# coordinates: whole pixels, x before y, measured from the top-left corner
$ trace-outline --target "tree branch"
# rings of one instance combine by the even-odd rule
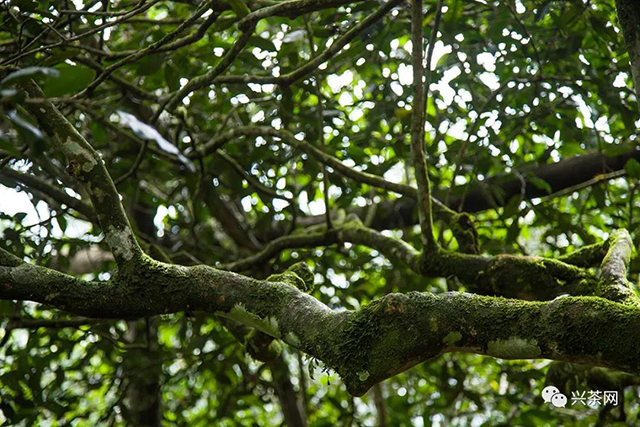
[[[537,166],[520,168],[512,173],[495,176],[472,184],[468,189],[462,205],[462,210],[466,212],[476,212],[493,208],[492,198],[498,206],[505,206],[512,197],[521,195],[524,190],[524,198],[528,200],[535,198],[551,196],[566,189],[587,183],[608,171],[622,171],[626,162],[630,159],[640,160],[640,149],[633,147],[626,152],[615,156],[608,156],[599,152],[588,152],[584,154],[567,158],[555,163]],[[539,179],[549,184],[550,191],[535,185],[534,179]],[[461,198],[455,197],[450,200],[449,206],[456,207],[460,204]],[[525,185],[523,190],[522,179],[517,176],[524,177]],[[598,183],[597,179],[592,184]],[[493,197],[488,197],[490,193]]]
[[[633,250],[633,242],[627,230],[622,229],[614,231],[609,239],[610,242],[607,253],[602,262],[599,286],[599,295],[610,300],[614,301],[638,306],[640,302],[638,298],[630,287],[627,277],[629,264]]]
[[[238,23],[238,28],[242,34],[217,65],[205,74],[192,79],[163,103],[152,119],[153,123],[163,110],[174,111],[183,99],[191,93],[215,82],[238,82],[276,83],[289,84],[314,70],[320,65],[338,52],[361,32],[381,18],[386,13],[399,3],[399,0],[391,0],[348,32],[334,45],[308,63],[288,74],[277,78],[267,77],[255,79],[251,76],[231,76],[223,77],[219,75],[226,70],[244,47],[253,33],[256,24],[262,19],[272,16],[285,16],[294,17],[315,11],[344,5],[353,2],[349,0],[297,0],[293,1],[286,1],[276,5],[262,8],[249,14]]]
[[[635,0],[616,0],[617,15],[621,26],[626,46],[629,53],[631,70],[635,88],[636,98],[640,109],[640,5]]]
[[[50,101],[45,100],[37,104],[26,103],[26,107],[29,112],[37,121],[39,125],[50,139],[54,148],[62,153],[68,159],[67,171],[84,183],[85,188],[90,196],[99,223],[105,235],[105,239],[109,246],[118,264],[122,268],[137,263],[144,255],[138,243],[131,230],[130,224],[120,201],[120,197],[108,172],[100,156],[86,140]],[[31,80],[26,80],[19,83],[20,90],[24,91],[29,98],[45,98],[44,94],[36,83]],[[0,78],[8,74],[8,68],[0,68]]]
[[[574,251],[556,258],[559,261],[579,267],[584,268],[595,266],[600,264],[608,252],[611,240],[611,236],[607,240],[593,244],[584,246]]]
[[[351,168],[338,159],[324,152],[306,141],[297,139],[292,133],[286,130],[279,130],[266,126],[238,126],[227,131],[201,146],[198,151],[190,152],[187,156],[192,159],[208,155],[214,152],[229,142],[242,136],[269,136],[279,138],[288,144],[298,148],[334,170],[344,176],[358,182],[404,195],[411,198],[417,198],[418,191],[409,185],[388,181],[381,177],[365,172],[361,172]],[[455,212],[447,208],[440,201],[433,201],[440,213],[444,211],[455,216]]]
[[[194,159],[217,151],[226,143],[241,136],[269,136],[278,138],[289,144],[298,148],[315,158],[319,161],[342,175],[358,182],[398,193],[416,199],[419,193],[415,188],[408,185],[388,181],[381,177],[365,172],[361,172],[351,168],[338,159],[324,152],[306,141],[297,139],[292,133],[286,130],[277,130],[271,127],[263,126],[239,126],[220,135],[199,147],[197,151],[189,153],[188,157]],[[437,199],[432,198],[434,212],[445,222],[450,226],[461,248],[470,253],[478,253],[477,233],[471,218],[467,213],[458,213],[449,208]]]
[[[155,42],[143,49],[137,51],[121,59],[105,68],[99,76],[86,88],[75,97],[78,97],[85,93],[90,94],[117,69],[125,65],[133,62],[145,56],[158,51],[162,46],[166,45],[175,39],[181,33],[187,29],[207,11],[214,0],[210,0],[203,3],[192,15],[183,22],[174,30]]]
[[[147,258],[144,267],[128,278],[106,282],[86,282],[46,268],[27,264],[0,249],[0,298],[36,301],[80,315],[107,318],[129,318],[192,310],[202,310],[235,320],[279,339],[319,359],[340,374],[350,393],[361,396],[374,384],[444,352],[461,351],[508,359],[545,358],[607,367],[635,374],[640,374],[640,341],[634,338],[640,334],[640,308],[611,302],[597,297],[566,297],[543,303],[512,300],[459,293],[448,293],[437,296],[423,293],[390,294],[356,311],[334,311],[294,286],[298,282],[280,274],[277,281],[261,281],[204,266],[186,267],[160,263]]]
[[[7,167],[0,170],[0,175],[16,181],[21,184],[27,189],[35,190],[52,198],[57,202],[66,206],[76,211],[92,222],[97,222],[96,215],[91,205],[84,202],[71,196],[48,183],[33,175],[17,171]]]
[[[420,265],[420,253],[403,240],[386,236],[376,231],[363,226],[360,221],[351,219],[344,222],[334,224],[335,228],[327,231],[326,225],[321,225],[311,230],[304,230],[303,234],[294,234],[281,237],[270,242],[259,252],[242,260],[220,266],[220,268],[233,271],[246,271],[254,266],[277,257],[284,250],[298,248],[312,248],[340,243],[350,243],[367,246],[378,251],[395,263],[402,263],[418,273]]]
[[[247,271],[255,266],[276,258],[285,249],[312,248],[341,243],[350,243],[365,246],[376,250],[386,257],[395,265],[404,265],[417,274],[427,277],[456,277],[471,291],[485,295],[491,295],[528,300],[550,300],[560,295],[598,295],[598,281],[594,275],[587,270],[555,259],[538,257],[527,257],[508,255],[489,256],[449,252],[438,248],[434,250],[420,253],[410,245],[401,239],[386,236],[372,229],[363,226],[359,219],[350,218],[346,221],[336,218],[335,229],[328,232],[325,225],[318,225],[305,230],[303,234],[294,234],[278,238],[270,242],[259,252],[249,257],[232,263],[221,265],[220,268],[235,271]]]
[[[423,76],[424,72],[423,63],[423,51],[424,47],[423,36],[423,22],[422,0],[412,0],[411,14],[412,18],[411,24],[412,42],[413,95],[411,129],[411,149],[417,185],[417,200],[419,219],[423,244],[426,250],[432,250],[438,246],[434,236],[431,203],[431,192],[426,160],[424,132],[425,122],[425,110],[424,106],[425,100]],[[428,50],[432,52],[433,45],[431,43]],[[430,56],[426,67],[430,67]],[[437,35],[437,27],[432,30]]]
[[[592,152],[568,158],[555,163],[521,168],[512,174],[499,175],[471,184],[471,188],[467,191],[462,210],[466,212],[479,212],[496,207],[489,200],[487,192],[500,196],[493,200],[499,207],[504,206],[511,198],[522,194],[522,180],[513,175],[519,175],[525,178],[524,198],[528,200],[547,196],[551,198],[569,188],[602,182],[598,177],[607,175],[601,175],[603,170],[623,172],[625,163],[630,159],[640,160],[640,149],[632,148],[628,151],[618,156],[609,156],[596,152]],[[406,193],[406,197],[396,200],[386,200],[376,204],[376,213],[371,223],[371,227],[378,230],[412,226],[416,223],[415,211],[416,207],[415,197]],[[301,223],[307,226],[322,223],[323,216],[311,216],[301,219]],[[530,178],[540,178],[550,185],[552,194],[534,185]],[[439,209],[437,197],[448,191],[444,189],[436,192],[433,202],[434,212],[442,219]],[[355,207],[348,210],[364,219],[365,214],[362,208]],[[453,197],[447,206],[458,208],[461,199]],[[273,231],[277,236],[278,230]]]

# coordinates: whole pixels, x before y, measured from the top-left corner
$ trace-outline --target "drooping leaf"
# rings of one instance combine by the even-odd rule
[[[0,86],[6,86],[10,83],[14,84],[20,81],[32,78],[41,77],[59,77],[59,71],[53,68],[32,66],[34,67],[28,67],[12,72],[1,81],[0,82]]]
[[[19,132],[28,142],[33,143],[44,140],[44,135],[38,128],[33,125],[14,110],[6,112],[7,116],[14,125]]]
[[[195,167],[191,161],[181,153],[177,147],[167,140],[153,127],[139,120],[132,114],[119,110],[118,114],[120,117],[120,123],[125,126],[128,126],[135,135],[142,139],[155,141],[160,149],[166,152],[174,155],[186,166],[192,171],[195,171]]]

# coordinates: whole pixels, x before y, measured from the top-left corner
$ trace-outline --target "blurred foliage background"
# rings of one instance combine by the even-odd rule
[[[401,213],[402,197],[349,180],[329,170],[326,189],[321,164],[298,149],[266,137],[235,137],[214,155],[188,165],[172,152],[188,153],[237,126],[270,126],[303,136],[352,167],[398,182],[414,184],[408,141],[411,110],[410,5],[403,2],[363,30],[336,55],[297,80],[283,83],[277,78],[299,68],[380,7],[381,2],[361,1],[294,16],[272,16],[260,21],[247,44],[216,83],[190,94],[174,114],[162,113],[151,128],[145,127],[166,97],[216,65],[238,39],[242,7],[231,9],[224,2],[16,0],[0,2],[0,63],[30,70],[17,78],[34,77],[57,106],[102,155],[147,252],[158,259],[186,265],[227,263],[246,257],[276,237],[323,221],[326,190],[330,211],[339,216],[357,209],[364,221],[420,247],[415,215]],[[33,303],[0,301],[0,424],[29,426],[162,425],[278,426],[284,424],[283,400],[293,398],[296,409],[314,426],[637,425],[640,408],[637,384],[620,385],[622,406],[552,408],[539,397],[549,375],[565,368],[566,392],[599,389],[584,371],[543,361],[506,361],[466,354],[446,354],[388,380],[361,398],[349,397],[336,374],[287,346],[279,363],[259,361],[216,317],[190,312],[130,322],[77,319]],[[615,228],[626,227],[640,247],[638,123],[638,105],[631,86],[629,62],[611,0],[446,0],[435,53],[427,116],[429,170],[437,198],[463,207],[467,195],[482,181],[488,205],[474,213],[482,252],[556,256],[605,238]],[[2,248],[38,264],[95,279],[109,279],[115,268],[99,230],[86,215],[59,197],[82,198],[81,186],[64,172],[62,155],[52,151],[21,106],[10,80],[0,86],[0,224]],[[374,250],[351,244],[323,248],[283,251],[277,258],[246,273],[262,279],[303,259],[315,270],[317,286],[314,296],[335,309],[355,309],[389,292],[465,290],[452,278],[425,279],[389,262]],[[577,185],[552,184],[526,171],[594,153],[621,159],[616,165],[603,161]],[[99,86],[90,86],[107,68],[169,36],[184,43],[176,48],[153,50],[115,68]],[[449,230],[436,224],[442,245],[455,249],[457,244]],[[424,26],[429,34],[437,3],[427,2]],[[570,163],[561,169],[566,176],[580,176],[583,170]],[[280,2],[259,0],[245,4],[253,11]],[[512,195],[499,185],[505,182],[523,182]],[[633,261],[632,282],[637,283],[640,263]],[[375,219],[384,209],[387,220]],[[544,196],[530,196],[536,187]]]

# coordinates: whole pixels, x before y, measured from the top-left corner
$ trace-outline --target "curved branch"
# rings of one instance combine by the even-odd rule
[[[291,132],[266,126],[240,126],[223,133],[210,141],[199,147],[198,151],[191,152],[188,157],[193,159],[218,151],[224,144],[241,136],[269,136],[278,138],[312,156],[325,165],[330,167],[340,174],[355,181],[398,193],[416,200],[419,192],[414,187],[404,184],[388,181],[381,177],[365,172],[358,171],[346,165],[341,161],[306,141],[297,139]],[[431,197],[433,212],[450,226],[459,243],[460,247],[465,248],[467,252],[477,253],[477,234],[471,217],[464,213],[458,213],[449,208],[437,199]]]
[[[318,233],[312,233],[296,234],[284,236],[271,241],[259,252],[246,258],[230,263],[220,265],[219,268],[232,271],[246,271],[257,265],[270,260],[277,256],[284,250],[298,248],[314,248],[320,246],[326,246],[337,242],[336,233],[316,232]]]
[[[448,293],[436,296],[422,293],[390,294],[356,311],[335,311],[296,288],[286,275],[278,275],[279,282],[261,281],[204,266],[186,267],[160,263],[146,257],[144,265],[133,274],[108,282],[86,282],[46,268],[27,264],[0,249],[0,298],[36,301],[80,315],[107,318],[130,318],[170,313],[187,310],[202,310],[235,320],[279,339],[319,359],[340,374],[350,393],[361,396],[374,384],[445,352],[462,351],[509,359],[543,358],[603,366],[636,374],[640,374],[640,341],[634,338],[640,334],[640,308],[616,303],[596,297],[563,297],[546,303],[521,301],[459,293]]]
[[[119,24],[138,14],[145,12],[161,0],[152,0],[145,4],[141,4],[116,20],[106,22],[90,29],[85,32],[52,44],[43,46],[29,50],[22,51],[0,62],[0,66],[10,64],[24,57],[37,53],[65,45],[99,32],[105,29]]]
[[[68,159],[67,171],[81,181],[90,196],[99,223],[105,235],[105,239],[114,255],[116,261],[120,267],[126,267],[139,262],[144,255],[138,243],[131,230],[130,224],[120,201],[120,197],[110,176],[100,156],[89,143],[49,100],[44,100],[38,104],[26,103],[26,108],[49,138],[54,148],[62,153]],[[39,86],[32,80],[26,80],[19,83],[18,87],[30,98],[46,98]],[[9,69],[5,68],[0,68],[0,78],[9,73]]]
[[[640,160],[640,149],[632,146],[627,152],[613,156],[608,156],[599,152],[588,152],[584,154],[567,158],[555,163],[529,167],[523,167],[509,174],[500,175],[476,182],[470,186],[463,201],[459,197],[455,197],[450,200],[449,206],[456,207],[462,203],[462,210],[468,212],[478,212],[498,206],[505,206],[512,197],[524,195],[524,199],[529,200],[535,198],[558,195],[562,195],[564,190],[579,186],[599,183],[602,177],[609,179],[616,176],[606,176],[603,172],[616,171],[623,171],[625,163],[630,159]],[[542,188],[534,182],[540,179],[549,185],[549,189]],[[524,189],[522,183],[522,177],[525,181]]]
[[[278,4],[261,8],[247,15],[239,22],[238,26],[243,32],[245,28],[250,28],[255,25],[261,20],[273,16],[283,16],[293,18],[309,13],[330,8],[336,8],[345,5],[359,2],[363,0],[292,0],[290,1],[283,1]]]
[[[220,268],[236,271],[247,271],[253,267],[277,257],[285,249],[312,248],[340,243],[349,243],[365,246],[376,250],[391,261],[394,265],[404,265],[417,274],[427,277],[456,277],[471,291],[481,294],[528,300],[550,300],[560,295],[601,295],[598,290],[598,282],[595,276],[587,270],[555,259],[506,255],[488,256],[450,252],[439,248],[421,253],[401,239],[387,236],[365,226],[357,219],[349,219],[345,221],[336,217],[335,229],[327,231],[326,225],[318,225],[304,230],[304,234],[294,234],[277,238],[266,245],[260,252],[241,260],[220,266]]]
[[[269,136],[278,138],[289,144],[298,148],[312,156],[325,165],[330,167],[342,175],[355,181],[398,193],[414,199],[418,199],[418,191],[413,187],[405,184],[390,182],[379,176],[355,170],[345,164],[341,161],[306,141],[297,139],[292,133],[286,130],[279,130],[266,126],[239,126],[220,135],[199,147],[197,151],[192,152],[187,156],[193,159],[215,152],[228,142],[242,136]],[[431,197],[433,211],[450,226],[461,247],[468,249],[468,252],[477,253],[477,234],[470,216],[464,213],[457,213],[438,200]]]
[[[592,152],[568,158],[555,163],[518,169],[516,174],[525,178],[526,184],[524,198],[528,200],[535,198],[548,196],[550,198],[560,195],[569,188],[575,188],[602,182],[600,178],[611,179],[611,174],[601,175],[603,170],[617,171],[624,174],[624,164],[630,159],[640,160],[640,149],[632,148],[628,151],[618,156],[607,156],[596,152]],[[472,184],[464,201],[462,210],[466,212],[478,212],[496,207],[487,200],[487,191],[504,194],[504,196],[493,200],[498,206],[504,206],[513,195],[521,196],[522,180],[508,174],[491,177],[483,181]],[[415,215],[416,203],[412,195],[396,200],[385,200],[376,204],[376,213],[370,226],[379,230],[412,226],[417,223]],[[529,177],[538,177],[550,185],[553,194],[549,195],[548,191],[535,186]],[[301,220],[307,226],[321,223],[324,219],[321,215],[307,217]],[[447,193],[447,188],[436,192],[434,200],[434,212],[440,217],[437,196]],[[354,207],[347,211],[364,219],[365,215],[362,208]],[[460,205],[460,199],[453,197],[447,206],[456,207]],[[591,265],[600,264],[601,257]],[[273,234],[278,235],[281,231],[274,229]]]
[[[626,304],[639,305],[640,301],[630,287],[627,278],[629,264],[633,250],[633,242],[627,230],[621,229],[613,232],[609,239],[610,243],[607,253],[602,262],[600,280],[599,295],[608,299]]]
[[[324,164],[329,166],[342,175],[358,182],[398,193],[413,198],[417,198],[417,190],[413,187],[403,184],[390,182],[381,177],[364,172],[357,171],[347,166],[340,160],[324,152],[313,145],[303,140],[299,140],[290,132],[286,130],[278,130],[274,128],[266,126],[239,126],[230,130],[202,145],[199,150],[190,153],[189,158],[195,158],[207,155],[214,152],[229,142],[242,136],[269,136],[278,138],[290,145],[294,146],[311,155]]]
[[[50,197],[59,203],[65,205],[81,214],[92,222],[97,222],[96,215],[91,205],[73,197],[35,176],[14,170],[10,168],[4,168],[0,170],[0,175],[14,180],[23,185],[27,189],[35,190]]]
[[[558,257],[557,259],[562,262],[584,268],[595,266],[600,264],[608,252],[611,240],[611,236],[609,239],[589,245],[584,246],[572,252]]]
[[[338,243],[349,243],[366,246],[376,250],[393,262],[403,264],[416,272],[420,272],[420,253],[407,243],[400,239],[386,236],[376,231],[363,226],[359,220],[350,220],[342,224],[336,224],[334,229],[327,231],[326,225],[317,226],[318,231],[305,230],[303,234],[294,234],[281,237],[270,242],[259,252],[247,258],[219,266],[223,269],[235,271],[246,271],[254,266],[272,259],[279,255],[283,250],[299,248],[313,248],[321,246],[327,246]]]
[[[159,53],[173,51],[194,43],[203,38],[207,31],[216,21],[220,15],[218,10],[205,18],[196,21],[202,21],[193,33],[189,35],[176,40],[163,46],[154,49],[154,53]],[[103,50],[95,51],[90,52],[100,55],[109,60],[116,60],[121,59],[138,52],[138,50],[129,50],[110,53]],[[181,24],[185,21],[179,19],[175,22],[171,22],[171,20],[166,18],[161,20],[154,20],[146,21],[133,18],[128,21],[128,23],[140,22],[145,23],[149,23],[155,25],[160,25],[168,24],[170,25]]]

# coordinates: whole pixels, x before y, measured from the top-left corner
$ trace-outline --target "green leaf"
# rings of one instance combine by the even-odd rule
[[[19,149],[12,141],[2,137],[0,137],[0,150],[4,151],[15,156],[20,156],[21,154],[20,150]]]
[[[10,74],[1,81],[0,82],[0,86],[4,86],[10,83],[16,83],[24,80],[43,76],[48,77],[58,77],[59,71],[53,68],[43,67],[35,67],[27,67],[20,70],[14,72]]]
[[[20,135],[32,146],[37,145],[36,150],[42,150],[45,148],[40,144],[44,139],[44,135],[38,128],[34,126],[28,121],[18,114],[16,111],[12,110],[7,112],[6,114],[9,119],[13,124]]]
[[[504,209],[503,214],[506,219],[515,215],[519,212],[520,198],[519,196],[513,196],[505,206]]]
[[[536,177],[530,177],[528,180],[535,186],[539,189],[544,190],[548,193],[551,194],[553,191],[552,187],[544,180],[540,178]]]
[[[147,76],[155,73],[160,70],[165,60],[165,56],[161,54],[155,54],[144,57],[136,63],[137,67],[136,72],[140,75]]]
[[[168,141],[153,127],[137,119],[134,115],[122,111],[118,111],[120,118],[121,124],[129,127],[135,135],[142,139],[155,141],[162,150],[171,154],[176,155],[179,160],[193,172],[195,169],[193,162],[183,155],[175,145]]]
[[[640,179],[640,164],[638,161],[634,159],[630,159],[625,163],[624,168],[628,175],[631,177],[636,179]]]
[[[54,67],[59,73],[58,77],[48,80],[43,87],[44,94],[48,97],[59,97],[80,92],[89,85],[95,76],[95,72],[87,67],[79,65],[72,65],[64,63]]]
[[[60,215],[56,217],[56,221],[58,224],[63,233],[66,232],[67,226],[67,221],[64,215]]]
[[[521,231],[521,227],[520,227],[518,219],[520,217],[514,217],[513,221],[508,230],[507,234],[506,241],[508,244],[515,243]]]
[[[227,3],[231,6],[232,10],[236,13],[238,17],[244,17],[250,13],[251,13],[251,11],[242,0],[227,0]]]
[[[168,87],[172,91],[177,91],[180,87],[180,74],[177,68],[171,64],[166,64],[164,68],[164,75],[165,81]]]

